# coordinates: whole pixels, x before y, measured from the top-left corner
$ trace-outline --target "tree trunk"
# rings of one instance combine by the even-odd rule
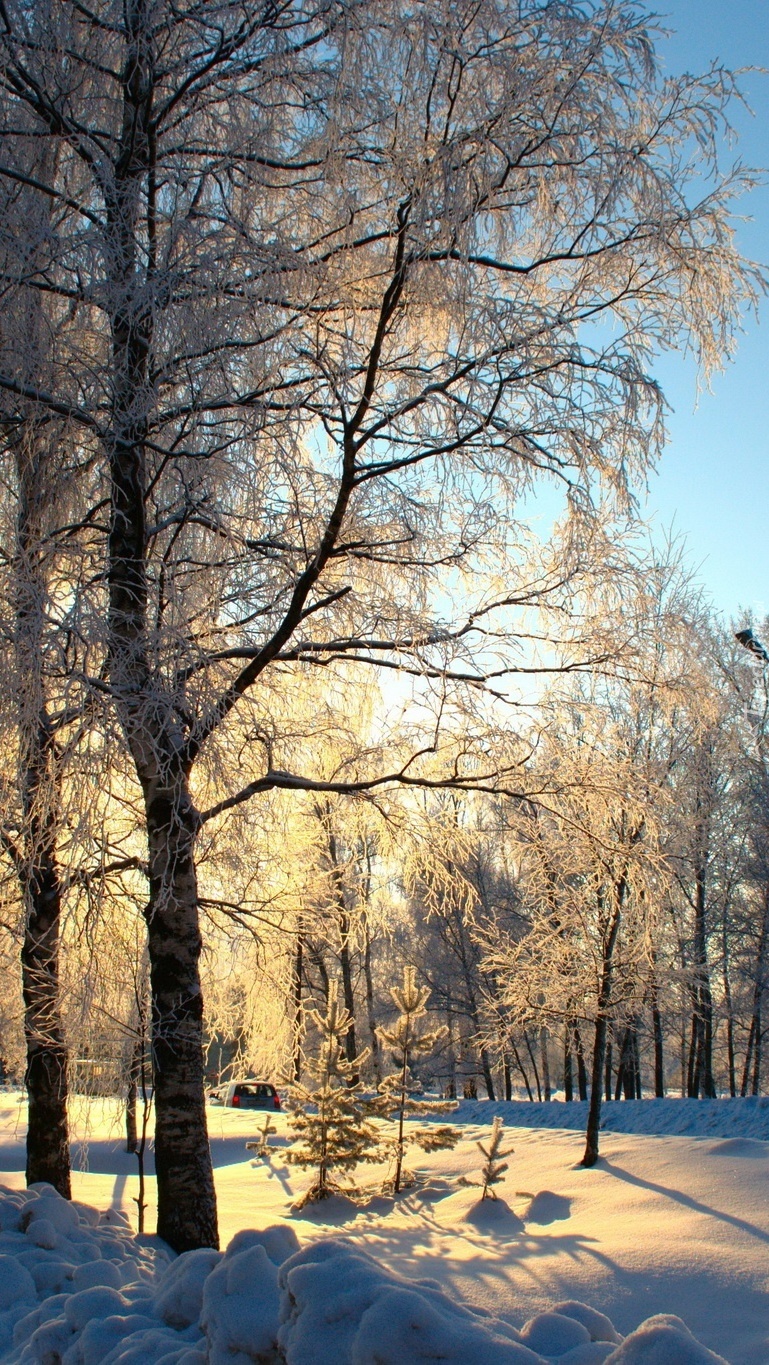
[[[616,1076],[614,1095],[615,1103],[621,1099],[625,1083],[626,1069],[626,1056],[629,1038],[629,1030],[626,1029],[622,1037],[622,1041],[620,1046],[619,1061]]]
[[[607,1018],[600,1013],[596,1020],[592,1067],[590,1100],[586,1132],[586,1145],[581,1164],[586,1167],[592,1167],[597,1162],[599,1155],[599,1137],[602,1087],[604,1079],[603,1072],[604,1068],[607,1030]]]
[[[725,909],[722,928],[722,957],[723,965],[722,969],[724,990],[724,1003],[726,1018],[727,1059],[728,1065],[729,1093],[733,1099],[736,1095],[736,1062],[734,1028],[734,1013],[729,970],[729,936],[727,930],[727,919]]]
[[[503,1079],[505,1099],[508,1102],[512,1101],[512,1081],[509,1055],[505,1052],[503,1055]]]
[[[447,1032],[446,1037],[448,1060],[450,1070],[445,1097],[452,1100],[457,1098],[456,1075],[456,1053],[454,1031],[454,1019],[451,1007],[451,1001],[447,998],[446,1005],[446,1024]]]
[[[534,1052],[532,1048],[527,1029],[524,1029],[524,1039],[531,1063],[533,1068],[537,1093],[537,1098],[538,1102],[542,1102],[542,1090],[540,1082],[540,1077]]]
[[[137,1106],[138,1092],[144,1049],[144,1039],[139,1037],[132,1043],[126,1094],[125,1122],[126,1134],[126,1153],[135,1154],[138,1148]]]
[[[564,1090],[565,1100],[569,1102],[573,1101],[572,1035],[572,1027],[570,1022],[567,1018],[564,1034],[564,1059],[563,1063],[564,1079]]]
[[[365,911],[363,917],[364,951],[363,960],[366,1000],[367,1017],[372,1063],[376,1083],[378,1086],[382,1079],[381,1052],[376,1022],[371,954],[371,942],[368,915]]]
[[[202,1027],[203,1013],[199,971],[201,942],[194,857],[194,820],[185,781],[181,778],[175,791],[145,792],[150,861],[150,903],[146,912],[152,994],[153,1085],[156,1109],[155,1158],[158,1186],[158,1234],[178,1252],[218,1244],[215,1195],[205,1112]]]
[[[347,1063],[355,1067],[357,1056],[355,1012],[355,1000],[352,975],[352,968],[349,941],[349,921],[346,913],[340,912],[340,958],[344,1004],[350,1016],[350,1021],[345,1038],[345,1051]],[[360,1076],[355,1072],[350,1075],[348,1085],[356,1085]]]
[[[60,1011],[59,950],[61,887],[56,844],[60,819],[60,776],[55,741],[45,704],[43,672],[43,622],[47,594],[42,567],[35,505],[42,493],[34,488],[39,473],[32,441],[32,449],[19,459],[20,482],[16,576],[16,659],[19,689],[19,776],[24,817],[23,852],[15,860],[24,900],[25,926],[21,957],[26,1049],[26,1085],[28,1096],[28,1127],[26,1145],[26,1183],[49,1182],[66,1198],[71,1197],[67,1099],[67,1055]]]
[[[540,1051],[543,1082],[544,1100],[549,1103],[551,1099],[551,1088],[548,1047],[549,1039],[547,1027],[543,1026],[540,1031]]]
[[[633,1064],[635,1083],[635,1098],[639,1100],[642,1098],[642,1081],[640,1055],[639,1036],[637,1026],[633,1031]]]
[[[534,1099],[533,1094],[527,1073],[525,1069],[517,1047],[514,1040],[511,1035],[510,1042],[517,1067],[523,1079],[529,1101],[533,1102]]]
[[[687,1065],[687,1086],[686,1091],[687,1097],[699,1097],[699,1069],[698,1065],[700,1053],[699,1042],[699,1037],[701,1022],[698,1011],[697,989],[696,984],[692,992],[692,1015],[690,1027],[690,1036]]]
[[[146,913],[150,966],[153,1066],[156,1119],[155,1155],[158,1197],[158,1232],[177,1252],[218,1243],[214,1182],[206,1127],[200,974],[201,941],[194,850],[197,817],[189,793],[189,771],[197,750],[188,746],[179,709],[155,666],[155,623],[148,625],[147,537],[145,503],[147,484],[146,447],[153,390],[149,372],[154,322],[155,143],[152,128],[156,30],[150,0],[135,0],[125,8],[125,59],[121,74],[123,114],[120,148],[104,190],[107,204],[105,254],[108,272],[111,336],[110,414],[104,437],[110,476],[110,519],[108,543],[109,627],[109,681],[119,717],[143,792],[147,828],[150,898]]]
[[[55,460],[59,435],[48,414],[42,421],[31,403],[13,438],[18,494],[14,563],[15,653],[19,739],[19,783],[24,821],[21,848],[10,847],[24,902],[25,926],[21,956],[28,1105],[26,1152],[26,1183],[49,1182],[67,1199],[71,1196],[67,1098],[67,1057],[60,1008],[59,953],[61,890],[57,844],[61,815],[61,783],[56,738],[49,716],[45,667],[45,650],[48,621],[50,567],[44,546],[51,510],[56,498]],[[42,295],[31,290],[23,321],[38,383],[47,380],[51,333],[43,311]],[[24,201],[32,246],[46,239],[50,226],[51,200],[35,194]],[[33,158],[32,172],[39,182],[53,185],[57,153],[45,143]],[[29,381],[22,361],[18,378]]]
[[[46,1181],[65,1198],[71,1198],[69,1142],[67,1114],[67,1056],[60,1014],[59,969],[60,886],[55,858],[51,848],[45,846],[33,828],[30,832],[33,860],[27,880],[25,935],[22,950],[22,979],[27,1057],[25,1080],[28,1097],[28,1127],[26,1145],[26,1184]]]
[[[481,1045],[480,1050],[480,1058],[485,1087],[487,1092],[487,1098],[492,1102],[496,1099],[491,1066],[489,1055],[485,1046]]]
[[[356,1012],[350,946],[350,921],[345,894],[344,872],[339,860],[337,840],[333,830],[329,827],[330,813],[328,809],[321,817],[327,829],[328,849],[338,922],[340,945],[339,957],[342,977],[342,985],[344,1005],[350,1017],[350,1021],[345,1039],[345,1053],[347,1062],[354,1068],[357,1057],[356,1028]],[[348,1085],[353,1086],[359,1082],[359,1074],[355,1071],[349,1076]]]
[[[693,1006],[689,1060],[687,1071],[687,1090],[690,1097],[715,1097],[712,1050],[713,1028],[713,1012],[707,948],[707,873],[708,869],[706,831],[703,825],[699,830],[700,835],[696,871],[694,907],[695,912]]]
[[[607,1101],[612,1101],[612,1083],[613,1061],[613,1044],[611,1032],[607,1025],[607,1033],[605,1044],[604,1083],[605,1097]]]
[[[586,1145],[581,1164],[586,1167],[592,1167],[598,1161],[602,1087],[604,1079],[604,1067],[612,988],[614,953],[620,925],[626,882],[623,876],[613,888],[613,905],[611,918],[604,941],[597,1007],[591,1077],[591,1090],[586,1135]]]
[[[655,971],[653,966],[650,989],[654,1052],[654,1077],[655,1097],[661,1098],[665,1096],[664,1073],[664,1043],[662,1021],[659,1005],[658,989]]]
[[[587,1074],[584,1057],[584,1052],[580,1030],[575,1024],[574,1029],[574,1038],[577,1061],[578,1088],[580,1101],[586,1101],[588,1097],[587,1078]]]
[[[740,1092],[741,1097],[746,1097],[748,1092],[748,1085],[750,1076],[755,1030],[755,1012],[750,1025],[747,1043]]]
[[[749,1083],[752,1095],[758,1095],[760,1091],[760,1083],[762,1052],[762,1006],[765,983],[767,950],[769,949],[769,885],[764,889],[762,920],[757,953],[754,980],[752,1015],[741,1090],[742,1097],[747,1094]]]
[[[294,1010],[293,1033],[293,1062],[292,1067],[294,1083],[298,1083],[301,1079],[302,1061],[302,999],[303,977],[303,938],[300,931],[296,939],[296,946],[294,958],[294,969],[293,998]]]
[[[640,1070],[637,1031],[634,1026],[627,1026],[623,1035],[620,1051],[620,1057],[616,1080],[615,1101],[619,1101],[622,1095],[627,1100],[640,1098]]]

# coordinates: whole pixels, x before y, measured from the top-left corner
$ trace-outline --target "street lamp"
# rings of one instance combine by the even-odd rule
[[[769,653],[750,627],[735,632],[735,637],[742,646],[763,663],[769,663]]]

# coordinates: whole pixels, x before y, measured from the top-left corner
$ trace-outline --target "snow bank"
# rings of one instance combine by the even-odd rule
[[[224,1253],[204,1249],[176,1257],[155,1237],[131,1237],[124,1217],[62,1200],[50,1186],[40,1185],[18,1193],[0,1188],[0,1361],[5,1365],[385,1365],[468,1365],[649,1365],[726,1365],[720,1358],[698,1343],[678,1317],[652,1317],[623,1340],[605,1315],[571,1300],[535,1316],[518,1330],[508,1323],[455,1302],[432,1280],[405,1280],[344,1239],[324,1239],[300,1249],[295,1233],[285,1226],[238,1233]]]
[[[602,1105],[601,1128],[619,1133],[701,1137],[769,1141],[769,1097],[746,1097],[734,1099],[650,1099],[606,1102]],[[587,1120],[588,1102],[553,1100],[549,1102],[462,1100],[452,1115],[452,1123],[489,1125],[498,1114],[508,1127],[558,1128],[584,1130]],[[760,1152],[747,1150],[742,1154],[759,1156]]]

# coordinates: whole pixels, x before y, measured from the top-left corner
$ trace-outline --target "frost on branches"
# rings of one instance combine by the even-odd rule
[[[430,1030],[425,1027],[426,1005],[430,989],[417,987],[415,967],[406,966],[402,986],[391,987],[391,995],[400,1012],[397,1022],[389,1029],[381,1027],[376,1030],[384,1045],[392,1049],[397,1070],[383,1080],[380,1086],[382,1115],[398,1122],[398,1136],[390,1145],[395,1164],[393,1177],[389,1183],[394,1194],[399,1193],[404,1175],[403,1163],[406,1146],[415,1145],[426,1151],[453,1148],[461,1134],[452,1126],[431,1124],[423,1128],[410,1128],[406,1137],[404,1122],[407,1117],[432,1117],[453,1112],[457,1103],[417,1098],[421,1089],[410,1072],[410,1061],[430,1053],[447,1031],[445,1027]]]
[[[372,1121],[380,1108],[378,1100],[365,1098],[361,1092],[361,1083],[354,1079],[368,1055],[365,1051],[350,1061],[345,1058],[344,1045],[351,1019],[349,1012],[339,1005],[336,982],[330,982],[326,1012],[311,1011],[310,1015],[321,1036],[319,1056],[307,1062],[313,1084],[293,1086],[290,1093],[289,1124],[296,1139],[286,1153],[288,1164],[317,1169],[316,1178],[298,1205],[319,1201],[340,1190],[340,1186],[332,1179],[332,1173],[352,1171],[359,1163],[376,1161],[380,1158],[379,1134]]]

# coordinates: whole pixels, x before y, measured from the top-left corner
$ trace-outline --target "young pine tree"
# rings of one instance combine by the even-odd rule
[[[263,1125],[260,1131],[260,1135],[258,1140],[245,1143],[246,1151],[256,1151],[258,1158],[269,1159],[271,1152],[270,1138],[276,1134],[277,1130],[271,1121],[271,1117],[270,1112],[266,1113]]]
[[[392,1146],[395,1162],[394,1174],[391,1182],[393,1193],[399,1193],[403,1175],[403,1163],[406,1146],[417,1144],[424,1152],[452,1148],[459,1139],[460,1131],[447,1125],[430,1124],[423,1128],[410,1128],[406,1137],[404,1127],[405,1117],[431,1117],[452,1112],[456,1107],[456,1103],[418,1098],[420,1088],[414,1080],[410,1070],[411,1061],[430,1052],[447,1031],[444,1027],[429,1030],[426,1026],[426,1005],[430,989],[417,987],[415,967],[404,967],[403,985],[391,988],[391,995],[400,1012],[397,1022],[390,1028],[380,1027],[377,1031],[384,1045],[393,1050],[393,1057],[397,1070],[383,1080],[380,1086],[381,1104],[380,1113],[398,1123],[398,1135]]]
[[[321,1201],[340,1188],[331,1178],[331,1172],[351,1170],[360,1163],[380,1159],[379,1134],[372,1121],[378,1110],[378,1100],[366,1100],[361,1093],[361,1083],[352,1079],[359,1074],[368,1054],[364,1052],[350,1061],[345,1056],[345,1042],[350,1022],[350,1013],[339,1005],[336,982],[331,982],[326,1012],[311,1011],[311,1016],[321,1035],[320,1056],[308,1062],[311,1084],[292,1086],[289,1124],[296,1139],[286,1153],[287,1162],[305,1168],[316,1168],[317,1176],[301,1203]]]
[[[513,1148],[502,1149],[503,1121],[499,1116],[494,1118],[488,1148],[480,1140],[476,1144],[484,1157],[485,1162],[482,1168],[482,1199],[490,1198],[497,1199],[492,1186],[499,1183],[502,1177],[508,1168],[504,1159],[513,1153]]]

